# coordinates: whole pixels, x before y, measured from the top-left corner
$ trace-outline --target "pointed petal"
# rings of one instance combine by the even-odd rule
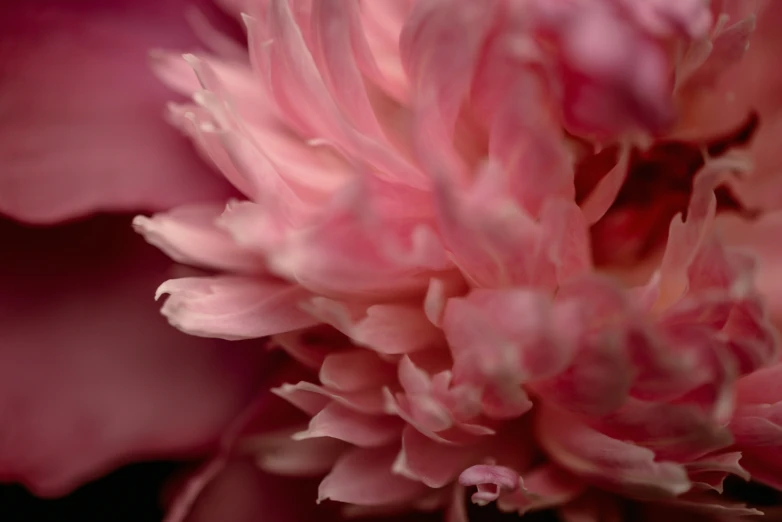
[[[280,282],[234,276],[216,276],[212,277],[194,277],[168,280],[158,288],[157,296],[169,295],[161,310],[171,324],[192,335],[230,339],[258,338],[315,325],[316,321],[298,307],[308,295],[299,288]]]

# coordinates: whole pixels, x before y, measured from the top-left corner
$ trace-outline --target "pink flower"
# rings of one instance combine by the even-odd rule
[[[451,521],[465,520],[464,493],[470,487],[473,502],[521,514],[550,507],[566,520],[620,519],[627,498],[652,521],[673,511],[734,520],[759,512],[722,492],[735,477],[778,485],[775,455],[779,442],[775,394],[767,390],[776,370],[778,342],[761,293],[754,287],[755,258],[721,239],[714,229],[717,212],[751,216],[759,210],[741,198],[740,179],[753,170],[744,147],[756,130],[777,120],[764,106],[721,129],[698,104],[720,91],[715,82],[741,60],[751,31],[748,14],[699,1],[541,0],[297,1],[244,2],[249,55],[230,59],[207,54],[157,55],[159,76],[194,102],[172,105],[170,117],[244,196],[225,205],[192,205],[134,221],[138,230],[177,261],[217,271],[219,275],[173,279],[160,286],[164,314],[174,326],[194,335],[230,339],[266,338],[289,356],[292,365],[274,392],[310,417],[308,426],[270,426],[296,417],[263,411],[229,433],[219,456],[184,490],[169,520],[199,517],[198,494],[235,456],[253,458],[265,472],[324,477],[316,499],[340,502],[350,515],[446,509]]]
[[[78,223],[39,229],[0,220],[2,244],[0,390],[0,481],[20,481],[38,495],[61,495],[127,461],[144,458],[191,458],[210,453],[225,427],[254,397],[271,363],[255,343],[230,345],[221,341],[190,338],[171,329],[150,305],[153,288],[171,273],[171,262],[149,248],[132,232],[128,216],[96,217]],[[103,210],[133,211],[163,209],[175,204],[231,195],[229,186],[191,157],[188,144],[160,118],[169,93],[157,83],[148,66],[149,46],[192,48],[197,42],[183,16],[187,3],[175,1],[138,2],[69,1],[4,2],[0,10],[0,163],[0,211],[22,221],[52,225]]]

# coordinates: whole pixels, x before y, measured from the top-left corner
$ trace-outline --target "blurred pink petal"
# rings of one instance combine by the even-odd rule
[[[0,213],[30,222],[51,223],[103,210],[129,211],[166,209],[182,203],[220,199],[231,193],[227,185],[193,156],[187,142],[161,118],[171,94],[155,78],[149,66],[148,53],[158,47],[190,50],[199,44],[183,16],[192,3],[185,0],[163,0],[150,2],[79,0],[72,2],[46,0],[38,2],[5,2],[0,9],[0,67],[3,71],[0,87],[5,106],[0,122]]]
[[[170,328],[150,304],[150,295],[171,264],[146,246],[129,228],[129,218],[101,218],[41,231],[3,222],[0,230],[4,243],[2,291],[2,326],[0,411],[5,428],[0,449],[0,479],[21,481],[39,495],[59,495],[128,461],[143,458],[193,456],[208,450],[227,425],[256,393],[261,377],[269,372],[268,359],[259,343],[233,344],[184,336]]]

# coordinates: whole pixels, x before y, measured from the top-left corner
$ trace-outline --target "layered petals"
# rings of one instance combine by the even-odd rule
[[[175,213],[136,221],[141,232],[175,258],[229,274],[168,281],[160,291],[171,294],[162,309],[175,326],[195,334],[232,338],[266,337],[301,367],[273,391],[309,417],[309,426],[290,426],[270,447],[262,434],[254,450],[259,464],[284,473],[325,474],[317,498],[342,503],[353,514],[446,509],[453,520],[464,521],[463,497],[519,514],[552,508],[565,520],[620,520],[626,505],[646,505],[652,514],[680,510],[735,518],[756,512],[728,497],[732,477],[753,477],[759,459],[776,440],[776,399],[770,396],[752,403],[745,394],[778,360],[778,340],[755,273],[773,275],[773,252],[758,261],[736,248],[747,236],[732,239],[724,213],[734,212],[760,236],[762,222],[738,194],[754,168],[745,149],[765,118],[745,113],[742,125],[724,130],[703,124],[700,135],[685,133],[690,99],[702,88],[705,96],[744,54],[741,49],[752,33],[750,12],[700,1],[498,0],[480,4],[457,0],[311,2],[306,0],[271,0],[247,6],[248,62],[203,55],[170,56],[156,65],[164,80],[194,100],[171,111],[199,149],[242,194],[206,227]],[[759,471],[758,479],[770,482],[774,461]],[[199,81],[185,81],[187,64]]]

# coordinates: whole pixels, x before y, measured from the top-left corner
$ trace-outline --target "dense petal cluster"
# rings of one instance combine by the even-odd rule
[[[737,518],[757,511],[719,495],[729,475],[779,485],[766,449],[780,446],[776,401],[763,387],[776,373],[777,338],[754,282],[755,258],[723,242],[713,228],[718,211],[747,212],[730,187],[753,168],[742,148],[758,124],[749,114],[727,130],[700,118],[698,132],[685,137],[684,111],[715,76],[741,59],[751,32],[752,12],[733,12],[701,1],[551,0],[370,0],[366,1],[270,0],[240,3],[250,48],[246,58],[157,54],[154,63],[161,77],[195,103],[170,106],[170,116],[244,197],[224,205],[194,205],[134,221],[138,230],[175,260],[214,271],[216,275],[169,280],[158,289],[168,321],[188,333],[232,339],[264,338],[295,360],[299,370],[275,392],[312,418],[305,429],[256,436],[250,445],[264,469],[287,474],[324,475],[318,498],[346,503],[355,514],[448,507],[454,520],[465,517],[462,497],[467,486],[475,503],[520,513],[554,507],[567,520],[602,520],[601,510],[619,509],[620,497],[647,503],[655,510],[680,509]]]

